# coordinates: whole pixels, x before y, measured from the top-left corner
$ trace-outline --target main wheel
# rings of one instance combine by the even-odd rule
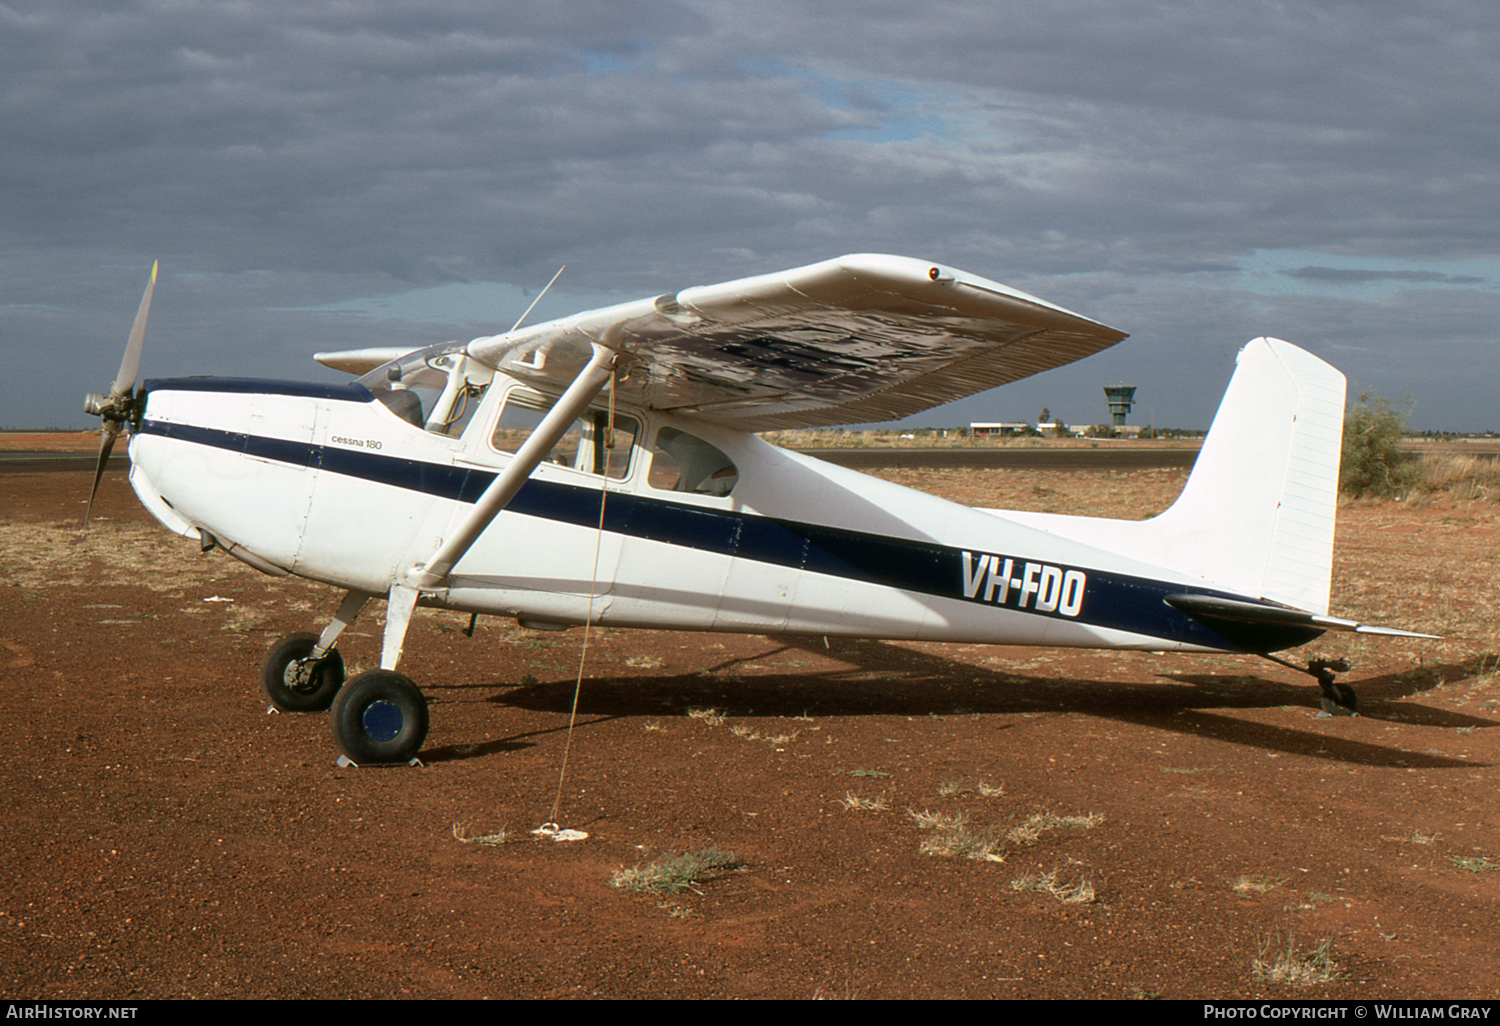
[[[417,754],[425,739],[429,727],[428,706],[423,694],[410,679],[394,671],[372,670],[353,677],[338,693],[330,711],[330,724],[335,743],[355,763],[406,763]]]
[[[331,650],[315,663],[308,658],[317,646],[318,636],[310,633],[297,633],[282,639],[266,654],[261,667],[261,681],[263,692],[274,707],[284,712],[312,712],[328,709],[345,680],[343,659],[336,650]]]

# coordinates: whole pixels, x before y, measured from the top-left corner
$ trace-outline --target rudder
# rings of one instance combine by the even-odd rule
[[[1257,338],[1241,349],[1234,375],[1182,494],[1174,505],[1151,522],[1151,533],[1165,546],[1159,557],[1164,565],[1201,577],[1213,585],[1320,614],[1328,613],[1346,378],[1326,362],[1280,339]]]

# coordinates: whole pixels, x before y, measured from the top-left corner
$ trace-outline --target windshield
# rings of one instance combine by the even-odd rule
[[[377,399],[399,417],[415,426],[437,433],[458,436],[472,416],[492,376],[492,370],[468,358],[461,343],[451,342],[415,351],[375,369],[358,379]]]

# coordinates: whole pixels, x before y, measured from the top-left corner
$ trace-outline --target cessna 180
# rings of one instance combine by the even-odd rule
[[[1181,497],[1154,520],[1129,521],[969,508],[769,445],[755,431],[893,420],[1079,359],[1121,341],[1123,333],[996,282],[931,262],[861,254],[595,310],[497,335],[414,350],[374,349],[316,354],[319,363],[363,377],[343,385],[199,377],[136,381],[155,267],[112,390],[85,403],[105,423],[94,490],[116,436],[129,431],[130,481],[142,504],[167,528],[273,575],[293,574],[340,588],[344,599],[322,633],[294,633],[271,648],[260,671],[265,695],[282,711],[329,710],[334,741],[355,762],[409,762],[429,729],[426,699],[398,669],[408,625],[417,605],[507,617],[543,631],[579,625],[1267,655],[1311,641],[1327,629],[1418,636],[1328,616],[1345,379],[1329,365],[1287,342],[1262,337],[1247,345]],[[372,598],[387,601],[380,667],[346,680],[336,639]],[[1330,711],[1352,711],[1354,692],[1320,662],[1308,663]]]

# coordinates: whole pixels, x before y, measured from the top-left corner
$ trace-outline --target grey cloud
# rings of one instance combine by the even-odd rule
[[[1312,266],[1305,266],[1295,270],[1280,272],[1288,277],[1305,281],[1357,285],[1381,282],[1406,282],[1428,284],[1463,285],[1482,285],[1487,283],[1487,279],[1474,276],[1453,275],[1426,271],[1382,271]]]
[[[1361,352],[1387,354],[1368,375],[1396,395],[1416,342],[1387,346],[1379,332],[1398,320],[1429,345],[1410,374],[1430,392],[1466,396],[1492,296],[1472,270],[1350,271],[1316,262],[1273,276],[1289,295],[1252,295],[1239,279],[1251,253],[1293,250],[1381,261],[1494,260],[1500,224],[1494,78],[1500,55],[1500,13],[1480,4],[1173,4],[1140,0],[1073,0],[1047,5],[950,0],[921,5],[874,0],[851,8],[777,2],[617,0],[562,4],[386,0],[350,4],[166,1],[0,4],[0,343],[12,365],[66,396],[100,386],[76,366],[112,366],[151,257],[165,258],[147,368],[305,375],[311,350],[493,331],[520,311],[497,311],[493,323],[393,323],[293,312],[450,281],[537,287],[563,262],[573,286],[629,296],[776,269],[855,250],[908,251],[1004,280],[1137,334],[1099,360],[1098,374],[1156,379],[1181,423],[1206,420],[1237,344],[1265,331],[1325,346],[1363,371]],[[1333,293],[1357,283],[1410,286],[1378,301]],[[1466,399],[1450,404],[1480,425],[1494,409]]]

